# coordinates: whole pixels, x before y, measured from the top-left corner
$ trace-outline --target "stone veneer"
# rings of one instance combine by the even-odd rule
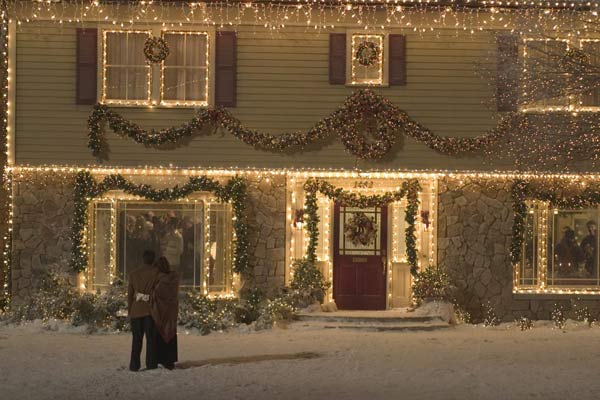
[[[252,287],[259,287],[267,292],[272,293],[285,285],[285,255],[286,215],[286,177],[273,177],[268,180],[264,179],[257,181],[253,180],[249,181],[247,219],[249,230],[249,261],[254,267],[252,276],[247,283]]]
[[[66,177],[47,173],[33,177],[29,176],[25,179],[14,177],[13,184],[14,209],[13,228],[13,248],[11,264],[12,292],[13,301],[17,304],[32,293],[42,272],[51,267],[65,271],[69,271],[68,265],[70,256],[71,244],[70,237],[73,214],[73,197],[74,175]],[[75,283],[75,274],[72,275]]]
[[[469,180],[463,183],[450,178],[439,181],[438,266],[447,272],[456,288],[455,293],[457,303],[470,313],[474,320],[481,320],[484,315],[484,306],[489,303],[499,317],[506,321],[510,321],[521,316],[537,319],[550,319],[550,314],[556,303],[561,303],[565,310],[571,310],[574,296],[527,295],[513,294],[513,272],[509,256],[513,221],[512,200],[510,194],[512,182],[508,181],[478,180]],[[579,299],[578,304],[600,311],[600,301],[589,299]]]
[[[67,176],[50,173],[45,173],[36,176],[30,175],[24,178],[18,176],[13,179],[14,211],[12,266],[11,270],[12,296],[14,302],[18,304],[33,292],[43,271],[55,267],[68,273],[71,247],[70,237],[73,214],[73,197],[74,175]],[[285,177],[274,177],[269,180],[249,180],[247,206],[250,262],[254,269],[245,286],[256,286],[269,291],[284,285],[285,267]],[[72,274],[74,284],[77,276]]]

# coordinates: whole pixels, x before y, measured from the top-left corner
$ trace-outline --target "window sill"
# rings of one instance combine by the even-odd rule
[[[600,299],[600,293],[576,293],[572,292],[562,293],[527,293],[513,292],[513,300],[549,300],[570,299],[572,298],[597,300]]]
[[[355,87],[364,88],[368,88],[375,87],[379,88],[380,87],[384,88],[390,86],[389,83],[374,84],[372,83],[346,83],[345,86],[348,87],[357,88]]]
[[[174,109],[191,110],[195,110],[213,107],[209,104],[201,105],[192,105],[158,104],[126,104],[120,103],[102,102],[98,103],[112,108],[135,109]]]

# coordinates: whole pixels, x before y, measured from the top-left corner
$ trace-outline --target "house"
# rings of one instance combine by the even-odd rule
[[[4,179],[4,296],[17,304],[32,293],[42,272],[50,267],[72,272],[82,290],[100,290],[138,265],[140,251],[152,247],[182,273],[182,286],[210,296],[236,296],[243,287],[259,287],[271,292],[290,283],[295,259],[311,256],[333,286],[327,297],[345,309],[388,309],[405,306],[411,301],[411,273],[432,263],[450,273],[458,303],[477,317],[491,306],[502,319],[523,315],[546,319],[557,302],[568,306],[571,299],[597,309],[600,284],[598,268],[599,178],[597,174],[600,47],[596,1],[562,3],[477,1],[392,1],[378,2],[250,1],[6,1],[2,5]]]

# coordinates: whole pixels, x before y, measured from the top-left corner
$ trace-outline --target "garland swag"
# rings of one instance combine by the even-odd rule
[[[243,178],[236,176],[223,185],[207,176],[190,177],[186,184],[164,189],[155,189],[145,184],[136,184],[126,179],[120,174],[107,175],[101,182],[97,182],[87,170],[78,173],[75,184],[74,195],[75,210],[71,236],[73,245],[70,263],[71,268],[77,272],[81,272],[86,268],[88,259],[87,249],[84,237],[84,232],[87,225],[87,213],[89,204],[91,200],[111,190],[121,189],[126,193],[157,202],[181,199],[197,191],[206,191],[214,193],[219,201],[232,203],[234,222],[235,241],[234,246],[234,262],[233,269],[236,273],[245,274],[249,272],[248,251],[248,230],[245,215],[246,193],[246,182]]]
[[[304,188],[306,194],[304,210],[307,216],[306,223],[309,239],[305,259],[311,263],[316,262],[316,252],[319,234],[318,227],[319,219],[318,214],[317,192],[322,193],[330,199],[348,206],[364,208],[369,207],[384,206],[391,202],[398,201],[405,197],[407,198],[407,206],[405,218],[407,225],[405,232],[406,249],[407,257],[411,270],[411,274],[416,274],[418,270],[418,260],[416,246],[416,215],[418,211],[419,203],[418,193],[421,189],[417,180],[409,180],[403,182],[400,190],[381,194],[367,196],[359,193],[347,191],[341,188],[337,188],[325,181],[313,178],[305,181]]]
[[[395,106],[387,99],[367,89],[363,89],[354,93],[346,99],[343,105],[306,132],[291,132],[274,135],[247,128],[227,110],[223,108],[206,108],[199,110],[192,120],[179,126],[160,130],[145,130],[134,122],[129,121],[105,105],[99,104],[95,105],[88,119],[88,146],[96,158],[103,158],[107,156],[105,139],[103,129],[104,121],[115,133],[147,146],[158,146],[175,143],[208,127],[221,127],[241,141],[258,149],[281,152],[291,148],[302,149],[311,144],[323,141],[332,135],[338,136],[348,152],[357,157],[367,160],[377,160],[387,155],[398,140],[401,132],[442,154],[459,156],[463,154],[477,152],[489,147],[507,133],[515,124],[514,118],[509,116],[501,120],[495,128],[477,137],[445,137],[437,135],[410,118],[407,113]],[[376,122],[370,134],[374,140],[368,141],[361,131],[361,125],[364,120]]]
[[[511,189],[511,195],[513,202],[514,217],[513,222],[511,248],[510,246],[511,261],[516,264],[520,261],[525,229],[525,224],[527,213],[527,209],[526,200],[537,200],[546,202],[552,207],[567,209],[580,209],[586,207],[596,206],[600,205],[600,187],[594,186],[588,186],[578,195],[567,197],[558,194],[556,190],[533,187],[532,181],[520,179],[514,182]]]

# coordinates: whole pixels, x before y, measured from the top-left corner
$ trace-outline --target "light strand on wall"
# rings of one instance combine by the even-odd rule
[[[211,203],[212,205],[211,199],[207,199],[205,204],[206,204],[205,210],[204,237],[204,249],[203,270],[204,272],[202,282],[203,292],[205,296],[209,295],[210,268],[210,221]]]

